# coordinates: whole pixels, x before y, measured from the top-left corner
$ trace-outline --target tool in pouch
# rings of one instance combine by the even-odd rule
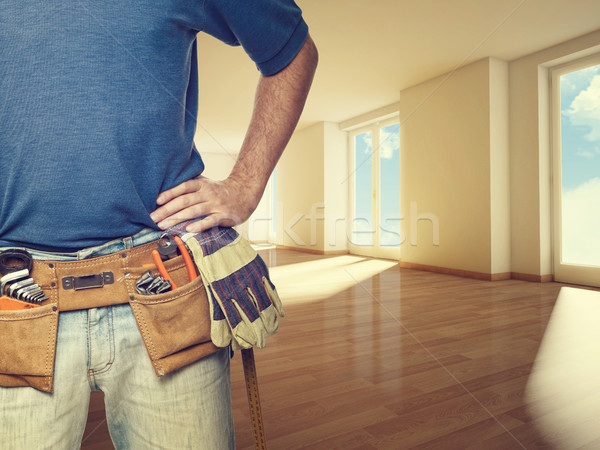
[[[188,276],[190,282],[196,279],[198,275],[193,261],[184,243],[178,236],[172,237],[167,236],[160,239],[157,244],[158,248],[152,251],[152,257],[159,275],[156,275],[150,270],[142,275],[135,285],[137,292],[143,295],[154,295],[177,289],[177,286],[171,277],[164,264],[163,260],[171,259],[177,256],[177,250],[181,253],[185,263]]]
[[[31,276],[33,264],[33,259],[27,250],[12,248],[0,251],[0,272],[2,276],[0,279],[0,310],[19,310],[40,307],[42,302],[48,299],[40,287]]]

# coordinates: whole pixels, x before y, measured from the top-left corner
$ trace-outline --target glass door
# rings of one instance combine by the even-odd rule
[[[556,281],[594,286],[600,286],[600,56],[582,62],[571,64],[553,71],[552,75],[554,192],[554,268]]]
[[[352,215],[350,227],[350,251],[355,254],[392,259],[400,259],[400,246],[402,242],[400,203],[400,162],[399,139],[399,124],[396,119],[361,129],[351,135],[352,162],[351,189],[350,193],[352,209]]]

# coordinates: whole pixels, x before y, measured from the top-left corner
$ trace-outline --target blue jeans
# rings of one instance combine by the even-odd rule
[[[60,313],[55,364],[54,388],[51,394],[28,387],[8,388],[0,387],[0,447],[11,449],[74,449],[80,447],[86,423],[91,391],[98,390],[104,393],[107,422],[112,441],[117,449],[223,449],[234,448],[234,433],[231,402],[229,368],[229,350],[225,349],[165,376],[157,377],[151,364],[130,306],[123,305],[64,312]],[[31,251],[36,259],[57,260],[80,259],[112,253],[157,239],[161,234],[152,230],[144,230],[134,236],[71,254],[53,254]]]

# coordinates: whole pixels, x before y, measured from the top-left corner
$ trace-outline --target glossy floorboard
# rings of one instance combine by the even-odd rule
[[[285,250],[271,250],[263,253],[286,306],[286,314],[278,334],[270,337],[267,348],[255,351],[268,446],[272,449],[312,448],[325,449],[398,449],[411,448],[458,449],[569,448],[554,429],[546,429],[541,405],[547,405],[550,394],[530,395],[528,386],[536,358],[561,287],[558,283],[532,283],[514,280],[489,282],[403,269],[390,262],[351,256],[322,257]],[[232,391],[238,448],[253,448],[240,354],[232,360]],[[101,395],[93,395],[83,449],[112,449],[104,421]],[[600,448],[600,426],[595,426],[577,445],[581,448]],[[563,400],[562,407],[578,420],[577,408]],[[595,383],[590,383],[590,392],[597,391]]]

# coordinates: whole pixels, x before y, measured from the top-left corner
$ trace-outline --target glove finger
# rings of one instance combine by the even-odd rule
[[[211,339],[214,344],[218,347],[227,347],[232,340],[232,335],[231,330],[228,324],[225,320],[219,321],[211,321]]]
[[[254,347],[257,343],[258,339],[256,334],[252,326],[248,326],[242,321],[236,328],[232,330],[233,340],[242,348],[248,349]]]
[[[235,339],[232,339],[231,344],[231,348],[233,352],[238,351],[243,349]]]
[[[236,327],[232,329],[233,336],[234,338],[242,348],[251,348],[256,345],[260,348],[261,343],[264,347],[263,341],[265,340],[262,335],[265,333],[255,332],[258,331],[242,309],[234,299],[231,299],[231,303],[235,306],[242,320]]]
[[[262,279],[263,285],[272,303],[280,317],[285,317],[285,312],[280,298],[277,292],[266,277],[263,276]]]
[[[211,340],[213,344],[219,347],[227,347],[231,341],[232,335],[224,313],[219,303],[218,303],[216,295],[207,287],[206,289],[210,311],[211,329]]]
[[[277,333],[279,328],[279,324],[277,314],[274,307],[271,306],[261,312],[260,315],[264,326],[268,334],[273,334]]]
[[[247,293],[259,314],[261,320],[265,329],[268,334],[274,334],[278,332],[279,325],[275,311],[272,305],[261,311],[259,308],[258,302],[256,298],[251,289],[247,289]]]

